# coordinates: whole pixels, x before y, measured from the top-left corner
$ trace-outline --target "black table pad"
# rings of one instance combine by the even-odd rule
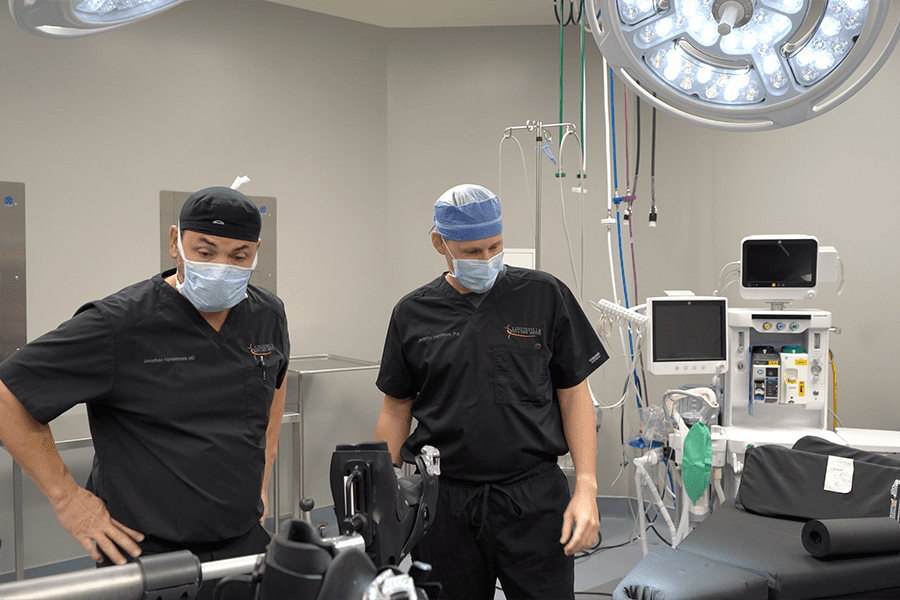
[[[678,550],[752,572],[765,577],[775,598],[813,598],[854,594],[860,592],[900,587],[900,554],[834,559],[821,559],[811,556],[803,547],[801,533],[805,522],[754,515],[738,509],[730,503],[725,503],[711,514],[678,545]]]

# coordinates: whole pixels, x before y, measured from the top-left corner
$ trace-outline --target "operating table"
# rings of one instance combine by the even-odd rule
[[[647,554],[617,586],[612,597],[617,600],[784,600],[869,598],[874,599],[900,599],[900,553],[823,558],[813,557],[804,547],[801,534],[806,523],[812,519],[869,517],[873,514],[865,505],[876,495],[886,518],[890,495],[873,492],[876,479],[882,478],[877,489],[882,490],[885,482],[900,477],[900,462],[881,456],[823,442],[800,440],[808,445],[803,450],[772,448],[768,455],[776,455],[780,462],[772,463],[772,470],[747,477],[748,461],[736,503],[726,502],[709,515],[675,548],[666,548]],[[855,465],[852,493],[833,494],[803,483],[791,484],[789,480],[813,461],[827,461],[833,456],[850,459]],[[745,481],[757,490],[745,490]],[[859,509],[863,514],[847,514]]]

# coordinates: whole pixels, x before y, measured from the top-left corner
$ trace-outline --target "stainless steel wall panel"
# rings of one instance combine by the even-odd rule
[[[0,261],[0,360],[5,359],[26,342],[26,280],[25,183],[0,182]]]

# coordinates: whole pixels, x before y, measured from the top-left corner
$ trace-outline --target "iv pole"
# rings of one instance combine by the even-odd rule
[[[542,142],[544,137],[551,138],[544,128],[558,127],[565,128],[567,133],[576,131],[576,126],[571,123],[544,124],[539,121],[528,120],[524,126],[509,127],[504,130],[504,137],[511,137],[514,130],[526,130],[535,132],[537,145],[535,149],[536,160],[535,215],[535,270],[541,270],[541,183],[542,175],[541,171],[542,153]]]

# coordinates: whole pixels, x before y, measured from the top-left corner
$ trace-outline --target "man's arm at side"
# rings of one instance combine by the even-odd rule
[[[596,459],[597,447],[595,418],[587,380],[571,388],[557,390],[565,435],[575,467],[576,475],[576,489],[564,515],[561,543],[566,544],[565,549],[566,554],[570,555],[587,548],[595,541],[598,532],[600,521],[596,498],[597,491],[596,470]]]
[[[267,426],[266,437],[265,466],[263,484],[261,493],[264,505],[264,513],[260,519],[260,523],[264,522],[268,514],[268,486],[273,465],[278,452],[278,445],[284,410],[286,394],[287,377],[285,377],[280,387],[275,390],[271,407],[269,422]]]
[[[387,441],[394,465],[402,466],[401,447],[409,436],[412,420],[411,411],[413,399],[398,399],[386,394],[376,428],[375,441]]]
[[[111,518],[103,501],[77,484],[59,454],[49,426],[40,423],[30,414],[11,391],[0,380],[0,438],[6,448],[21,467],[35,482],[51,503],[61,524],[81,544],[95,561],[101,561],[102,557],[94,543],[112,560],[118,564],[126,562],[116,545],[133,556],[140,556],[141,550],[135,541],[142,541],[144,536]]]

